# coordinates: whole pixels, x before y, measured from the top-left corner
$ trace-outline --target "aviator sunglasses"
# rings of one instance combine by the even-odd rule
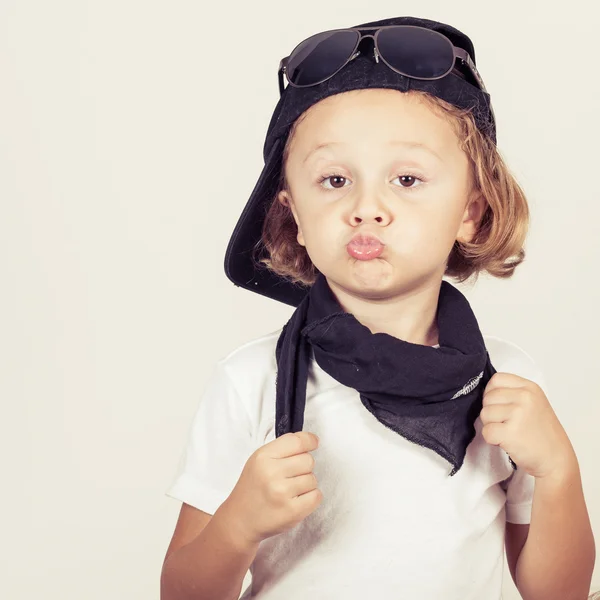
[[[449,38],[439,32],[418,26],[404,25],[387,25],[389,26],[335,29],[318,33],[300,42],[287,57],[281,59],[278,72],[280,97],[284,90],[283,77],[284,72],[290,85],[300,88],[316,85],[330,78],[360,54],[358,47],[362,40],[369,37],[373,39],[374,47],[374,57],[377,63],[381,60],[390,68],[400,74],[414,79],[433,80],[442,78],[453,70],[465,80],[466,76],[455,67],[456,58],[460,61],[459,65],[466,67],[472,76],[472,82],[484,92],[487,92],[482,79],[469,54],[464,49],[454,46]],[[375,33],[363,33],[369,31]]]

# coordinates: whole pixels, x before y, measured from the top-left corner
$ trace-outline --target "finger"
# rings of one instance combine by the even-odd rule
[[[487,389],[484,392],[482,399],[482,405],[484,406],[494,404],[506,404],[513,403],[514,401],[515,388],[511,388],[499,387],[491,390]]]
[[[279,461],[280,470],[280,474],[285,477],[294,477],[312,472],[315,464],[315,459],[313,455],[308,452],[295,455],[286,458]]]
[[[490,379],[485,389],[490,391],[502,387],[511,388],[526,387],[528,380],[513,373],[505,372],[496,372]]]
[[[318,488],[318,483],[316,477],[313,473],[309,474],[304,474],[291,478],[288,483],[290,487],[290,493],[292,497],[298,496]]]
[[[505,436],[505,432],[504,428],[506,427],[503,423],[499,423],[493,422],[485,425],[482,431],[482,435],[484,439],[488,444],[493,445],[499,446],[503,441]]]
[[[511,403],[506,404],[490,404],[483,407],[479,415],[483,424],[494,423],[501,423],[509,420],[515,406]]]
[[[284,458],[309,451],[315,450],[318,446],[318,440],[317,436],[309,432],[303,431],[292,433],[287,433],[274,440],[268,444],[270,456],[274,458]]]

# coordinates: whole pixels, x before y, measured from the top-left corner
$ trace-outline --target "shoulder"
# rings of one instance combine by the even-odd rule
[[[491,363],[498,372],[505,372],[512,373],[535,382],[546,391],[547,385],[545,377],[539,365],[529,353],[520,346],[513,342],[504,338],[492,335],[484,334],[483,336],[486,347],[489,354]]]
[[[248,427],[257,437],[263,420],[274,405],[274,396],[277,367],[275,351],[281,329],[244,342],[217,359],[207,385],[206,395],[217,398],[219,402],[205,403],[204,412],[210,404],[214,412],[221,411],[223,419],[242,419],[246,414]],[[214,424],[216,418],[213,414],[211,420]],[[244,410],[238,410],[238,406],[243,406]]]
[[[266,334],[252,339],[240,345],[221,358],[218,362],[221,368],[232,378],[238,382],[243,382],[246,386],[254,382],[258,383],[268,377],[275,374],[277,365],[275,351],[277,342],[282,329],[281,328]]]

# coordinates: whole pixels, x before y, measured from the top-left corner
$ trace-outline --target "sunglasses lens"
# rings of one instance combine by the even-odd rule
[[[377,42],[381,55],[390,65],[409,76],[425,78],[434,78],[439,77],[450,71],[454,64],[454,52],[450,41],[440,33],[423,28],[408,26],[399,26],[393,28],[383,29],[378,32]]]
[[[289,57],[286,72],[289,81],[296,85],[312,85],[326,79],[336,72],[347,61],[359,38],[358,32],[352,31],[335,31],[331,32],[323,32],[310,37],[299,44],[292,52]]]

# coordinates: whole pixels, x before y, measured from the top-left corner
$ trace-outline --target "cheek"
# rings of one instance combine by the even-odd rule
[[[442,211],[426,212],[398,224],[395,236],[394,250],[399,254],[414,258],[423,257],[442,258],[448,254],[454,242],[456,230],[454,220],[455,216]]]
[[[313,262],[318,268],[325,267],[331,263],[347,256],[345,246],[345,242],[351,232],[348,228],[344,231],[343,227],[339,222],[339,216],[327,215],[323,210],[313,215],[306,215],[305,220],[307,224],[303,230],[305,246],[308,253]]]
[[[320,252],[323,247],[326,251],[330,251],[336,237],[335,225],[322,214],[315,214],[308,217],[306,221],[308,224],[303,230],[306,245],[314,252]]]

